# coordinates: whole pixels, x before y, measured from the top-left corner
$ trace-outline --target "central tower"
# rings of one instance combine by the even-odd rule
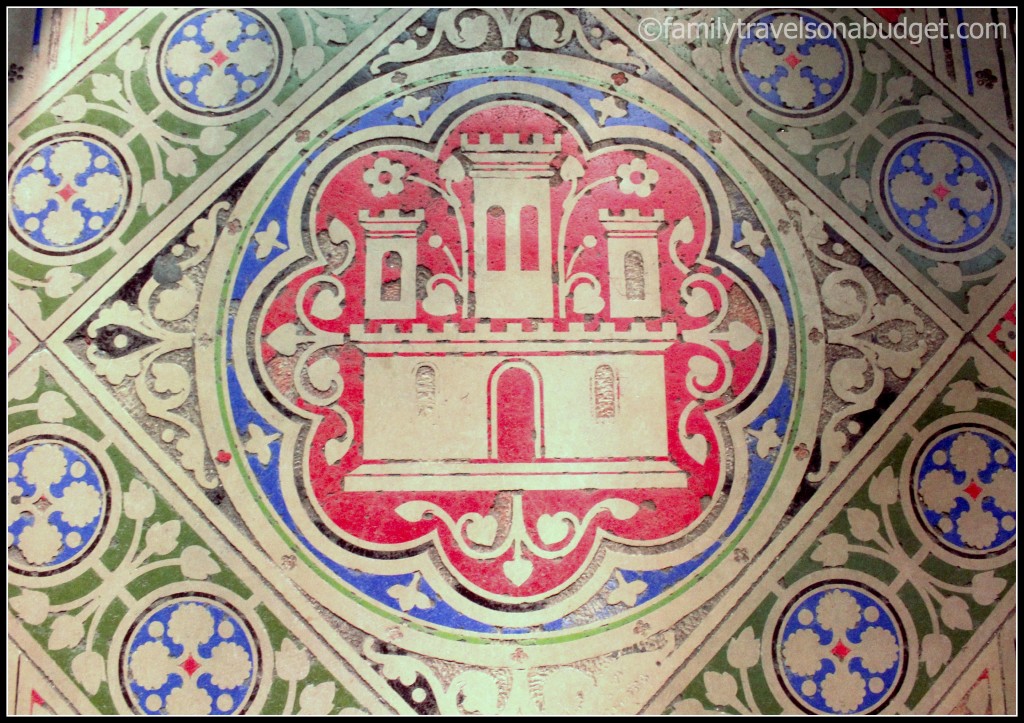
[[[474,246],[475,316],[496,319],[551,318],[555,307],[552,280],[552,236],[549,180],[555,172],[551,164],[561,149],[561,135],[554,135],[554,143],[545,143],[541,134],[534,134],[524,143],[518,133],[509,133],[498,143],[494,137],[482,133],[478,142],[471,142],[467,134],[461,134],[461,148],[472,165],[469,174],[474,180]]]

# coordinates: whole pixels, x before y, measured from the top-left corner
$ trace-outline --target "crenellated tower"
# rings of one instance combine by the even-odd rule
[[[553,143],[545,143],[542,134],[533,134],[528,141],[522,141],[519,134],[504,134],[501,140],[484,134],[475,143],[462,133],[460,146],[472,165],[469,174],[474,180],[474,248],[475,316],[483,318],[550,318],[554,311],[554,290],[552,284],[552,224],[549,180],[555,173],[552,162],[561,149],[561,135],[555,135]]]
[[[366,251],[366,274],[365,312],[368,319],[412,319],[416,317],[417,305],[416,289],[417,239],[424,217],[424,210],[418,210],[405,214],[396,209],[388,209],[376,217],[363,209],[359,213],[359,221],[364,231]]]
[[[638,209],[626,209],[619,216],[606,209],[599,209],[598,219],[606,231],[608,248],[609,294],[612,316],[619,318],[642,317],[661,317],[660,267],[658,253],[658,233],[664,222],[664,211],[659,209],[651,215],[642,215]]]

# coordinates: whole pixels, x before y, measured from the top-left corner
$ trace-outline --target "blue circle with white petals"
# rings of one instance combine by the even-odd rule
[[[90,455],[66,440],[48,439],[19,447],[8,454],[8,558],[11,568],[23,574],[45,575],[61,571],[76,564],[95,547],[107,521],[109,503],[107,481]]]
[[[929,250],[945,252],[962,252],[975,247],[988,238],[999,218],[1002,202],[1002,190],[991,165],[980,152],[959,139],[940,134],[923,134],[906,139],[889,153],[882,171],[882,196],[885,209],[898,230]]]
[[[982,427],[961,427],[942,432],[927,444],[921,452],[914,476],[914,497],[916,512],[928,531],[945,547],[961,555],[978,556],[1004,550],[1015,543],[1016,523],[1016,455],[1012,444],[1001,435]]]
[[[733,67],[743,89],[758,104],[777,114],[789,117],[819,116],[833,108],[849,93],[852,77],[852,62],[849,48],[836,36],[831,23],[809,12],[798,11],[770,12],[750,18],[734,41],[732,57]]]
[[[122,658],[125,694],[136,711],[149,715],[227,715],[244,712],[250,702],[259,678],[259,650],[250,626],[241,614],[224,601],[204,594],[160,600],[133,626]]]
[[[900,685],[906,670],[906,650],[905,635],[896,615],[880,595],[856,583],[842,581],[817,586],[803,593],[789,605],[779,621],[775,640],[776,671],[787,693],[800,707],[809,712],[831,714],[862,714],[876,711],[887,703]]]
[[[173,27],[162,44],[158,60],[158,75],[163,88],[175,103],[186,110],[207,115],[218,115],[237,112],[253,105],[270,89],[279,74],[282,58],[280,39],[268,19],[256,11],[236,9],[200,10],[187,16]]]
[[[111,234],[123,217],[128,201],[129,179],[121,156],[104,141],[88,135],[69,135],[47,140],[26,153],[16,165],[11,175],[11,202],[9,206],[9,220],[16,235],[30,246],[49,253],[77,252],[93,246]]]

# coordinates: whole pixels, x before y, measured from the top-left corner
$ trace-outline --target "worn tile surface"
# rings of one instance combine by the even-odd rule
[[[1015,14],[972,10],[170,10],[95,8],[18,14],[21,36],[9,38],[8,217],[8,711],[19,713],[698,713],[1008,713],[1016,711],[1016,555]],[[989,38],[912,42],[863,34],[958,20],[988,25]],[[684,21],[720,30],[685,37]],[[726,37],[720,31],[741,19],[751,31]]]

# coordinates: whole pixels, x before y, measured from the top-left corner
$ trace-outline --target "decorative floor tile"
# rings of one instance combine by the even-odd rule
[[[1015,711],[1016,553],[1015,15],[1006,11],[921,10],[189,9],[88,8],[17,16],[36,32],[9,70],[8,331],[8,711],[17,713],[188,714],[479,713],[1007,713]],[[945,24],[980,36],[912,43],[893,34]]]

